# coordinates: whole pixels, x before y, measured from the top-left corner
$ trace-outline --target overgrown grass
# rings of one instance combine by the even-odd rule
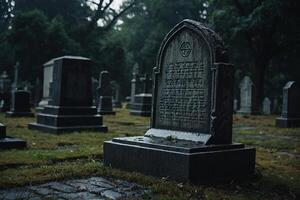
[[[132,181],[150,188],[155,199],[269,199],[293,199],[300,198],[300,168],[299,141],[300,129],[279,129],[274,126],[276,116],[234,116],[234,142],[242,142],[257,147],[256,168],[256,174],[254,178],[246,180],[239,180],[220,184],[205,184],[198,186],[174,182],[164,178],[160,179],[143,175],[139,173],[130,173],[103,166],[103,141],[117,137],[139,135],[143,135],[149,127],[149,118],[130,116],[127,109],[117,109],[117,116],[104,116],[104,124],[110,128],[108,133],[85,132],[59,135],[53,135],[27,129],[27,124],[36,120],[33,118],[6,118],[0,113],[0,119],[7,127],[7,135],[25,139],[28,143],[28,148],[24,150],[8,150],[0,152],[0,188],[5,188],[35,184],[56,180],[80,178],[94,176],[105,176]],[[146,195],[143,199],[150,199]]]

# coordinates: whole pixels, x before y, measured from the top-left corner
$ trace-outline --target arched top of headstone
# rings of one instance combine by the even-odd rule
[[[7,79],[8,77],[8,75],[6,71],[2,71],[4,72],[1,74],[1,79]]]
[[[157,59],[156,67],[158,72],[159,72],[162,60],[166,50],[166,47],[168,47],[170,42],[182,32],[186,30],[201,37],[207,47],[210,54],[212,63],[228,63],[228,58],[227,53],[222,40],[215,32],[207,27],[203,24],[199,22],[189,19],[185,19],[174,27],[166,36],[163,41],[160,47]],[[182,57],[186,57],[193,56],[193,47],[189,41],[185,41],[180,44],[180,48],[178,50]]]
[[[284,89],[297,88],[298,85],[297,84],[295,81],[289,81],[289,83],[288,81],[284,87]]]
[[[267,97],[265,97],[263,101],[263,102],[267,103],[271,103],[271,100]]]
[[[252,86],[253,84],[253,83],[250,77],[249,76],[245,76],[242,80],[240,84],[240,88],[247,88]]]

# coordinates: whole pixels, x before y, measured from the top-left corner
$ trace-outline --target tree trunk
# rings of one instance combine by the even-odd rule
[[[254,90],[253,109],[253,113],[260,114],[262,113],[262,103],[264,96],[264,86],[265,72],[268,62],[268,60],[264,59],[257,59],[253,68],[253,72],[254,78],[253,82],[254,86]]]

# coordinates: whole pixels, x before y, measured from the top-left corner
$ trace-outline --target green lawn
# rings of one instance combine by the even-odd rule
[[[36,120],[32,118],[5,118],[4,114],[0,114],[0,121],[7,126],[7,135],[25,139],[28,143],[28,148],[24,150],[9,150],[0,152],[0,188],[5,188],[33,184],[37,184],[49,181],[65,179],[70,179],[94,176],[106,176],[115,177],[135,182],[150,188],[156,199],[256,199],[293,199],[300,198],[300,129],[276,129],[274,125],[276,116],[251,116],[247,117],[239,116],[234,116],[234,141],[257,147],[256,174],[251,180],[241,180],[220,184],[210,184],[198,186],[174,182],[164,178],[160,179],[144,176],[138,173],[131,173],[105,167],[102,162],[103,154],[102,146],[104,141],[115,137],[124,136],[143,135],[149,126],[149,118],[130,116],[127,109],[116,109],[117,116],[104,116],[104,123],[109,129],[108,133],[85,132],[59,135],[54,135],[27,130],[27,124]]]

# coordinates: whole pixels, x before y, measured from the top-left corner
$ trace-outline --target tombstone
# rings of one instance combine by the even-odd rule
[[[141,89],[140,91],[140,76],[138,70],[138,64],[136,63],[133,68],[133,79],[131,81],[131,87],[130,102],[128,107],[129,109],[132,103],[133,105],[134,101],[134,96],[139,93],[140,93]]]
[[[65,132],[82,131],[94,131],[107,132],[107,127],[102,124],[103,120],[102,116],[97,114],[97,110],[95,106],[93,106],[91,80],[91,61],[87,58],[75,56],[65,56],[53,59],[53,80],[51,85],[50,83],[50,94],[51,98],[48,104],[44,108],[41,113],[37,113],[37,122],[28,124],[28,128],[50,133],[55,133],[57,134]]]
[[[114,95],[113,98],[112,103],[114,108],[122,108],[122,104],[120,100],[120,85],[115,81],[112,82]]]
[[[154,70],[154,79],[151,127],[144,136],[117,138],[104,142],[104,162],[106,166],[132,171],[137,171],[149,175],[160,177],[165,177],[181,181],[197,182],[248,176],[254,174],[255,164],[255,148],[247,148],[242,144],[232,144],[233,81],[233,66],[228,63],[227,55],[221,40],[214,32],[200,23],[190,20],[185,20],[174,27],[164,39],[158,54],[157,64]]]
[[[6,117],[34,117],[34,115],[31,111],[30,96],[30,92],[22,90],[12,91],[12,96],[11,107],[10,111],[6,112]]]
[[[91,79],[92,83],[92,87],[93,101],[93,105],[96,106],[98,105],[98,99],[97,88],[99,84],[99,82],[96,78],[92,77]]]
[[[48,106],[49,101],[51,100],[50,93],[50,87],[51,83],[53,80],[53,71],[54,59],[49,60],[51,61],[46,62],[43,66],[44,73],[43,78],[43,95],[42,99],[39,103],[37,108],[36,109],[37,112],[42,112],[42,111],[47,104]]]
[[[18,80],[19,68],[19,63],[18,61],[14,67],[14,83],[13,81],[12,86],[11,88],[12,92],[18,90],[18,85],[19,87],[18,82],[19,78]]]
[[[102,71],[100,74],[99,83],[99,87],[97,88],[99,96],[98,111],[99,114],[106,115],[113,115],[117,114],[113,111],[112,104],[112,90],[110,82],[111,81],[109,72],[107,71]]]
[[[27,144],[26,141],[19,139],[7,136],[6,135],[6,126],[0,123],[0,149],[21,149],[26,148]]]
[[[143,92],[139,94],[134,95],[133,100],[130,106],[130,114],[133,115],[149,117],[151,116],[151,111],[152,95],[150,92],[152,84],[152,80],[150,79],[148,74],[145,74],[145,77],[141,78],[141,81]]]
[[[284,86],[283,91],[283,95],[282,112],[280,117],[276,119],[276,126],[280,128],[300,127],[300,89],[299,84],[295,81],[290,81]]]
[[[249,76],[245,76],[241,82],[239,86],[240,88],[240,108],[237,112],[237,113],[242,114],[254,114],[253,109],[254,90],[253,82],[252,81]]]
[[[236,99],[234,99],[234,103],[233,108],[234,113],[236,113],[238,108],[238,100]]]
[[[0,92],[1,102],[1,106],[0,108],[1,112],[8,112],[6,111],[10,110],[11,100],[11,80],[9,79],[7,74],[6,71],[4,71],[1,76],[0,81]]]
[[[265,97],[263,101],[263,113],[267,115],[270,115],[271,113],[271,102],[269,98],[267,97]]]

